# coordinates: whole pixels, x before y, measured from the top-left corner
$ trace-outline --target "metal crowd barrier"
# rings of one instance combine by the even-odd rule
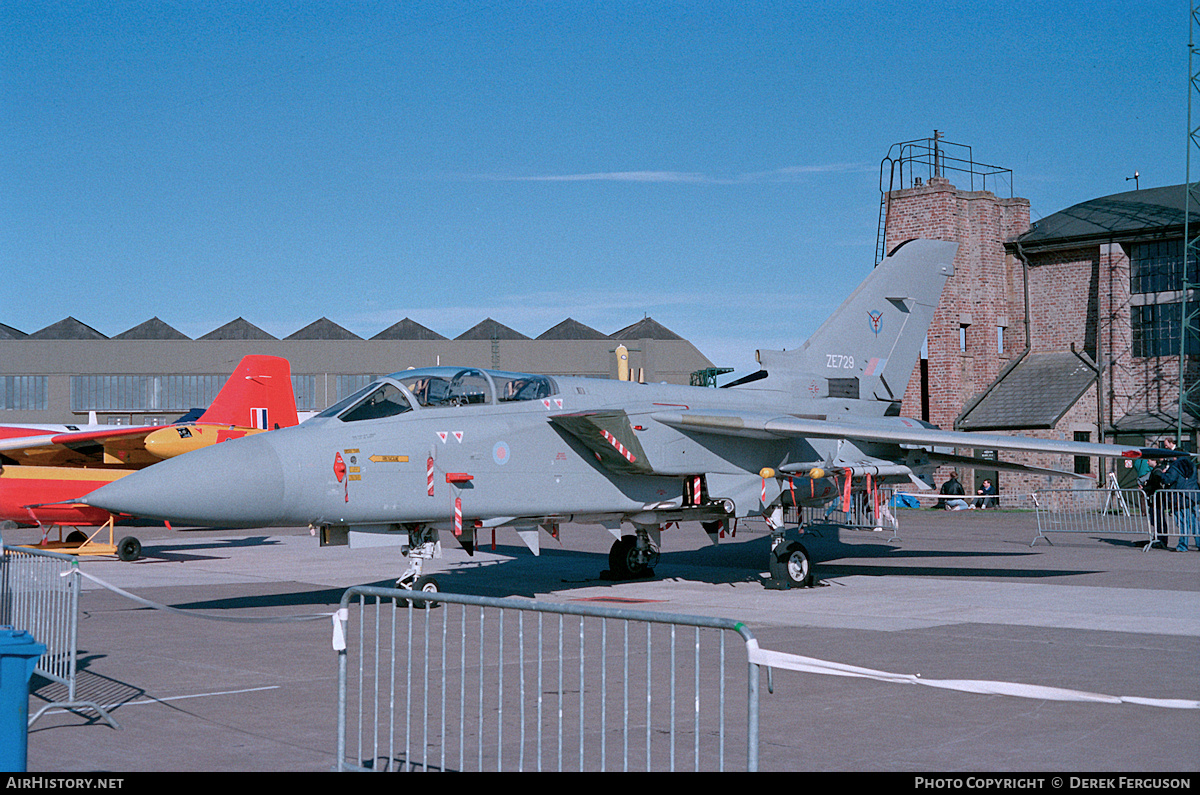
[[[339,651],[337,769],[342,770],[652,770],[657,769],[726,770],[729,738],[746,738],[745,770],[755,771],[758,765],[759,666],[747,659],[753,636],[739,621],[656,613],[585,604],[562,604],[359,586],[345,592],[335,622],[335,648]],[[746,688],[745,710],[730,711],[730,688]],[[737,651],[726,650],[728,632],[738,633]]]
[[[861,491],[852,493],[849,506],[845,505],[844,500],[840,497],[824,506],[803,506],[797,511],[791,508],[785,516],[785,520],[792,521],[807,529],[823,525],[833,525],[847,529],[877,531],[891,530],[890,540],[897,540],[899,524],[892,501],[894,494],[901,490],[891,487],[880,487],[869,493]]]
[[[67,687],[66,701],[55,701],[44,706],[29,719],[29,726],[48,710],[55,707],[70,709],[86,708],[94,711],[115,728],[121,728],[108,712],[95,702],[78,699],[76,693],[77,667],[77,638],[80,588],[78,562],[74,556],[25,547],[5,546],[0,542],[0,622],[15,629],[28,631],[35,641],[46,645],[46,651],[35,666],[35,673]]]
[[[1039,490],[1034,493],[1038,525],[1038,532],[1031,545],[1041,538],[1052,544],[1045,533],[1082,533],[1099,535],[1131,534],[1148,536],[1147,549],[1154,542],[1154,534],[1146,495],[1139,489],[1055,489]]]
[[[1151,544],[1146,545],[1148,550],[1155,543],[1168,546],[1168,536],[1185,534],[1194,540],[1200,531],[1200,491],[1192,490],[1171,490],[1163,489],[1155,492],[1151,501],[1150,521],[1152,537]]]

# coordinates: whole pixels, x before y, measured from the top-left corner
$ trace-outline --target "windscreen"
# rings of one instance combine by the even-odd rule
[[[351,422],[395,416],[410,411],[412,407],[403,392],[395,384],[385,382],[368,389],[368,394],[337,415],[342,422]]]

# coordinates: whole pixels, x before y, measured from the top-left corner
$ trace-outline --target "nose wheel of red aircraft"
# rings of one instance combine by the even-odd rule
[[[637,536],[627,535],[614,542],[609,553],[609,568],[606,573],[609,579],[635,579],[651,577],[658,558],[658,551],[649,542],[649,538],[641,539]]]

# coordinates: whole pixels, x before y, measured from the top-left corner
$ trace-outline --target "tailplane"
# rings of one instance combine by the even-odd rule
[[[767,378],[761,384],[768,388],[785,388],[808,396],[900,402],[915,366],[947,278],[953,274],[953,260],[959,244],[954,242],[933,240],[910,240],[895,248],[804,344],[794,351],[758,351],[758,357]]]
[[[298,425],[298,419],[289,362],[279,356],[249,355],[244,357],[205,413],[199,418],[197,422],[270,430]]]

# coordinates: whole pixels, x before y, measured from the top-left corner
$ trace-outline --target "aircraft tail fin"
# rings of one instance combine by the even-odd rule
[[[279,356],[249,355],[244,357],[205,413],[199,418],[198,422],[256,428],[267,430],[297,425],[298,419],[289,362]]]
[[[934,240],[910,240],[895,248],[801,347],[792,351],[758,351],[768,382],[796,382],[790,386],[814,397],[846,398],[900,402],[915,366],[947,278],[953,274],[953,260],[959,244],[954,242]]]

